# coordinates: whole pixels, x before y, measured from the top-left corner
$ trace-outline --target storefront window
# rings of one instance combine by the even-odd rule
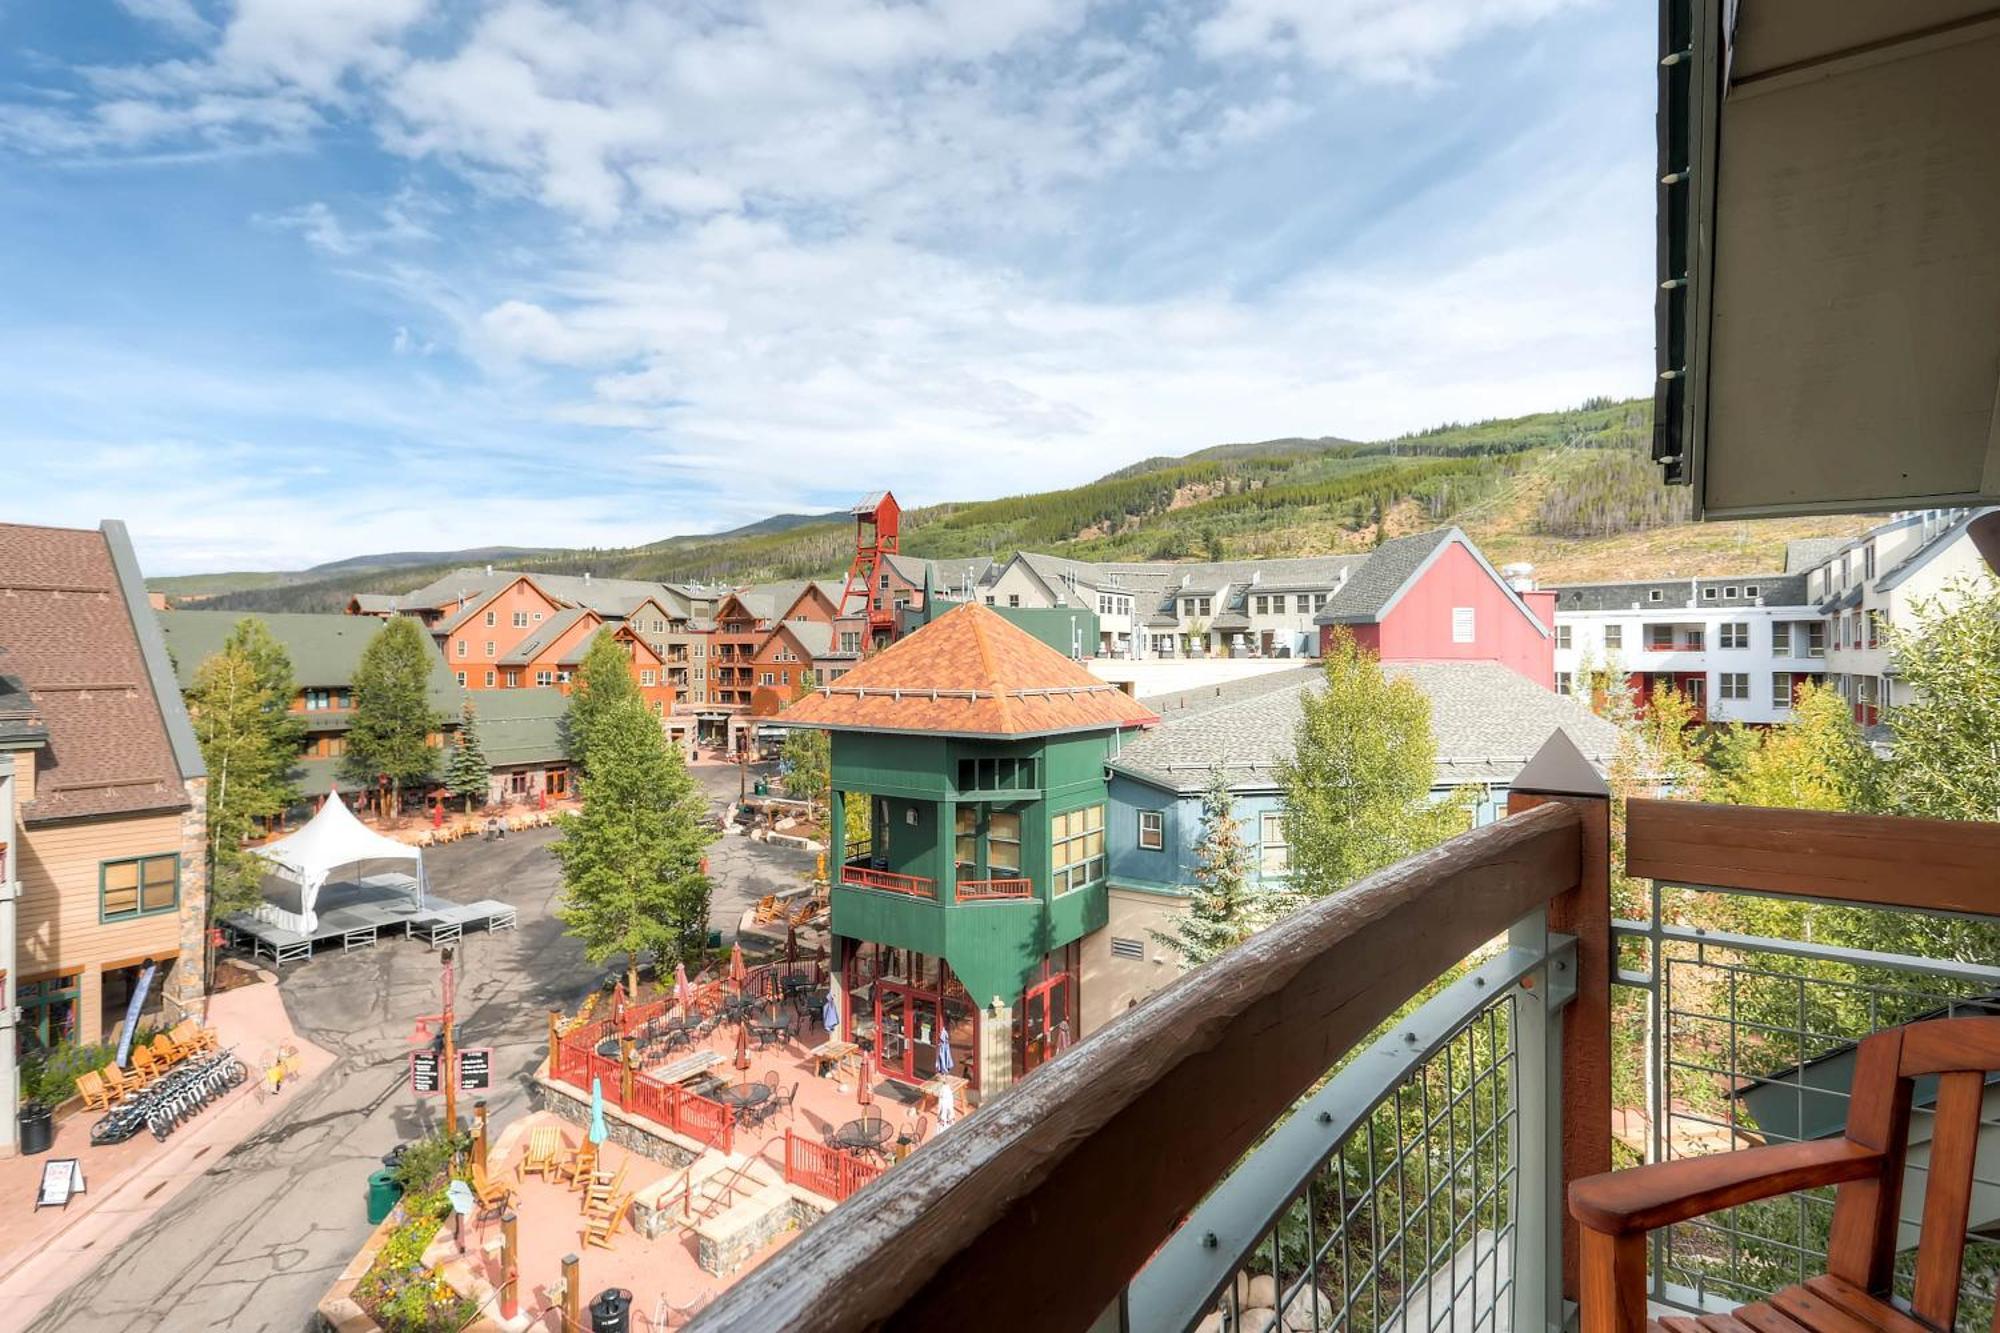
[[[28,1054],[71,1042],[75,1039],[80,973],[71,973],[55,977],[19,982],[17,989],[17,1000],[22,1011],[17,1047],[21,1054]]]

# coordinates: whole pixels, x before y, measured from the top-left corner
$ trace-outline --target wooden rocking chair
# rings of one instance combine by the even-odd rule
[[[630,1192],[608,1197],[587,1212],[583,1231],[585,1243],[612,1249],[612,1240],[630,1208],[634,1196]]]
[[[1839,1139],[1781,1144],[1648,1165],[1576,1181],[1570,1189],[1569,1210],[1581,1226],[1580,1278],[1583,1333],[1940,1333],[1953,1327],[1957,1311],[1985,1076],[2000,1066],[2000,1016],[1932,1020],[1878,1033],[1857,1048],[1845,1132]],[[1725,1315],[1647,1319],[1646,1236],[1650,1231],[1751,1201],[1837,1184],[1825,1273]],[[1891,1298],[1914,1079],[1937,1075],[1935,1119],[1911,1302]]]
[[[512,1205],[517,1195],[512,1188],[491,1179],[482,1165],[475,1162],[471,1165],[470,1182],[478,1207],[479,1217],[497,1213]]]
[[[122,1098],[122,1094],[107,1085],[102,1075],[96,1072],[85,1072],[78,1075],[76,1082],[77,1093],[83,1098],[86,1111],[100,1111],[107,1110]]]

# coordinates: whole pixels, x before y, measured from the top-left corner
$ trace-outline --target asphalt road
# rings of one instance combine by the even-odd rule
[[[36,1331],[165,1330],[299,1333],[314,1327],[314,1307],[366,1237],[365,1178],[391,1146],[431,1130],[441,1115],[441,1098],[417,1099],[406,1090],[406,1058],[416,1016],[438,1009],[439,956],[410,941],[386,941],[350,956],[332,952],[284,969],[280,988],[296,1028],[339,1058],[321,1078],[290,1093],[298,1099],[80,1278],[30,1327]],[[571,1007],[601,976],[549,912],[558,886],[548,831],[537,831],[491,843],[469,840],[428,853],[427,868],[435,890],[459,901],[496,896],[520,909],[518,931],[466,936],[458,953],[460,1024],[465,1044],[493,1046],[497,1084],[488,1104],[494,1121],[504,1122],[525,1109],[529,1075],[544,1053],[548,1007]],[[742,908],[762,894],[795,884],[814,858],[729,834],[711,852],[718,927],[732,932]],[[735,796],[735,769],[696,769],[706,788],[720,797]]]

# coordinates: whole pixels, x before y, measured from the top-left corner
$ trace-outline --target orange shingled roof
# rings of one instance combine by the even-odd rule
[[[984,605],[969,603],[947,613],[785,709],[779,721],[825,728],[993,736],[1020,736],[1150,725],[1159,720],[1156,713]]]

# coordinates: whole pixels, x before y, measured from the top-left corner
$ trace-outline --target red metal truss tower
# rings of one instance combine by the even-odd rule
[[[866,652],[890,643],[896,636],[896,609],[880,585],[879,575],[884,557],[899,552],[900,508],[892,494],[886,491],[867,496],[849,510],[856,520],[855,550],[838,611],[839,616],[846,617],[857,598],[860,602],[859,611],[867,616]]]

